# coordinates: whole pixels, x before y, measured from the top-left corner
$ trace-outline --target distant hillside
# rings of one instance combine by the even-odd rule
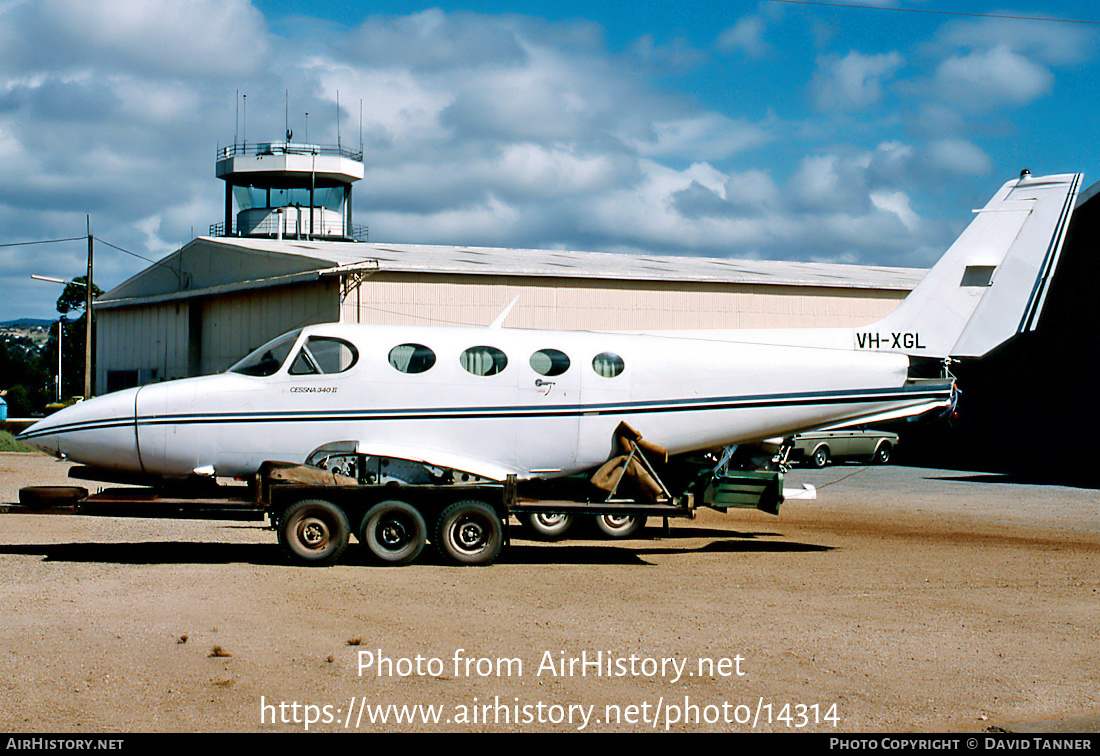
[[[56,320],[25,318],[0,322],[0,327],[9,328],[22,328],[45,327],[49,327],[56,324]]]

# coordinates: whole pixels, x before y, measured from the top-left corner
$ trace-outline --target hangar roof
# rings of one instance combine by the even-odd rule
[[[749,285],[804,286],[846,289],[911,290],[927,272],[922,269],[825,263],[630,254],[456,246],[264,239],[244,237],[200,237],[101,296],[95,304],[100,307],[114,307],[297,282],[359,269],[381,272],[655,281],[700,282]]]
[[[286,254],[296,254],[330,261],[335,265],[347,265],[376,259],[380,270],[400,272],[436,272],[471,275],[513,275],[547,277],[575,277],[643,280],[718,281],[728,283],[831,286],[859,288],[911,289],[927,271],[918,269],[821,263],[571,251],[430,245],[278,240],[246,238],[209,239],[217,243]]]

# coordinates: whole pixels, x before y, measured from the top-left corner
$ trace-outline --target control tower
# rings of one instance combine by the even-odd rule
[[[226,182],[224,223],[211,225],[210,236],[238,236],[335,240],[365,240],[366,228],[352,224],[352,183],[364,177],[363,152],[340,146],[287,142],[258,143],[240,143],[218,149],[215,174]],[[234,218],[234,199],[238,210]]]

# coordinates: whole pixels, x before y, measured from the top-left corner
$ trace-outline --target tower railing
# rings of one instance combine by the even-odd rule
[[[350,236],[327,234],[329,235],[314,234],[314,236],[322,238],[336,238],[364,242],[369,241],[369,227],[365,225],[352,224]],[[278,231],[278,225],[276,221],[263,221],[249,236],[276,238]],[[231,228],[227,234],[224,222],[210,224],[208,237],[217,237],[236,236],[236,228]],[[294,233],[286,234],[284,228],[284,237],[289,238],[294,238]]]
[[[249,143],[245,142],[219,147],[217,151],[217,160],[238,156],[253,156],[286,154],[339,156],[348,158],[363,163],[363,150],[356,150],[340,145],[326,145],[286,142],[259,142]]]

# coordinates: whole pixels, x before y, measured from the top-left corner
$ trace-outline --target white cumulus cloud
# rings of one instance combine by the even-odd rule
[[[1054,78],[1049,69],[1012,50],[1007,45],[1000,45],[989,50],[950,57],[939,65],[935,78],[937,94],[960,109],[971,112],[982,112],[1010,106],[1019,106],[1029,103],[1050,91]]]
[[[263,15],[246,0],[83,0],[42,0],[37,32],[61,44],[62,60],[71,52],[115,65],[180,74],[215,74],[242,75],[255,71],[269,51]]]
[[[898,52],[875,55],[864,55],[854,51],[841,58],[826,56],[819,58],[813,86],[815,104],[823,110],[861,110],[882,100],[884,86],[905,61]]]
[[[928,155],[933,165],[952,174],[967,176],[988,174],[992,169],[992,161],[985,152],[972,142],[964,139],[945,139],[932,142],[928,147]]]
[[[722,31],[717,40],[717,48],[723,52],[740,52],[750,57],[763,57],[771,48],[764,39],[763,35],[766,28],[765,20],[761,17],[756,15],[743,17],[733,26]]]

